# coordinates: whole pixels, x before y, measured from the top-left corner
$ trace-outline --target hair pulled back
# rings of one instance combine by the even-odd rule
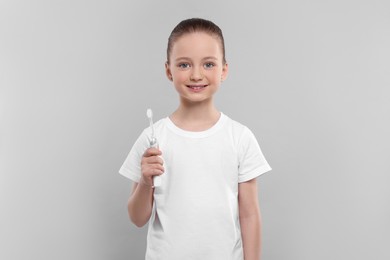
[[[185,34],[197,32],[203,32],[208,34],[219,39],[221,45],[223,61],[224,65],[226,63],[225,54],[225,49],[224,40],[223,36],[222,31],[217,25],[210,21],[200,18],[191,18],[182,21],[174,28],[170,35],[168,39],[167,54],[167,63],[170,64],[170,59],[169,59],[172,48],[175,41]]]

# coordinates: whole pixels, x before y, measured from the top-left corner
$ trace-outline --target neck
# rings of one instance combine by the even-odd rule
[[[170,117],[173,122],[178,126],[184,129],[191,130],[200,131],[208,128],[217,122],[220,116],[220,112],[216,108],[212,102],[197,104],[187,104],[182,101],[179,107]]]

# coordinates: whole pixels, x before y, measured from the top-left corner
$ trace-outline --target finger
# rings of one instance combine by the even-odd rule
[[[164,173],[164,167],[160,165],[151,165],[153,166],[145,167],[142,171],[144,176],[151,177],[151,176],[160,175]]]
[[[163,165],[164,163],[163,159],[161,157],[157,156],[151,156],[149,157],[144,157],[142,161],[142,163],[151,164],[158,164]]]
[[[148,171],[150,169],[159,169],[163,171],[165,170],[163,169],[165,169],[163,165],[159,164],[155,163],[157,164],[150,164],[146,163],[141,165],[141,170],[144,171]]]
[[[154,169],[153,173],[153,177],[154,176],[162,175],[164,172],[164,170],[162,169]]]
[[[146,149],[143,155],[143,157],[157,156],[162,154],[162,152],[157,148],[151,147],[147,149]]]

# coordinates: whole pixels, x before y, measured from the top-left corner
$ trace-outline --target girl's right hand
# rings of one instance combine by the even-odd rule
[[[150,148],[149,148],[145,151],[141,161],[141,173],[142,171],[141,182],[144,184],[148,186],[153,186],[153,176],[157,176],[163,174],[164,171],[163,162],[162,158],[159,157],[162,153],[159,149],[152,147]]]

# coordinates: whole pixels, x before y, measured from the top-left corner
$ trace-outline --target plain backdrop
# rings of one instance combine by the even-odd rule
[[[178,96],[164,73],[167,39],[174,26],[184,18],[199,17],[214,20],[224,31],[230,74],[216,95],[216,106],[230,117],[248,126],[255,134],[273,171],[258,178],[263,224],[263,259],[267,260],[390,259],[390,169],[389,165],[390,101],[390,2],[386,0],[289,1],[285,0],[259,1],[105,1],[101,0],[55,1],[14,1],[0,0],[0,259],[112,260],[143,259],[146,242],[146,228],[136,228],[128,219],[126,205],[132,183],[117,173],[136,138],[147,125],[146,108],[151,107],[157,120],[171,114],[178,105]]]

